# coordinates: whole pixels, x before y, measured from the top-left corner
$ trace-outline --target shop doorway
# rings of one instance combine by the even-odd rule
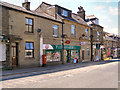
[[[82,60],[84,60],[84,50],[82,50]]]
[[[71,60],[70,55],[70,50],[67,50],[67,63],[70,63],[70,58]]]
[[[12,67],[17,67],[18,65],[18,57],[19,59],[18,54],[18,43],[12,43],[11,49],[12,59]]]

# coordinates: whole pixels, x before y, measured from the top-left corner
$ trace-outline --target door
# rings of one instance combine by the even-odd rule
[[[67,63],[71,62],[70,61],[70,50],[67,50]]]
[[[18,43],[12,43],[11,49],[12,59],[12,67],[14,67],[18,66]]]
[[[82,60],[84,60],[84,50],[82,50]]]

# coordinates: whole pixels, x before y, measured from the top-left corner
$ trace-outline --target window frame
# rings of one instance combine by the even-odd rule
[[[53,35],[54,37],[58,37],[59,35],[59,26],[55,24],[53,24],[52,27],[53,31]],[[54,31],[57,30],[57,36]],[[54,26],[57,26],[57,29],[54,28]]]
[[[75,37],[76,35],[75,25],[71,24],[71,35]],[[72,30],[74,30],[74,32],[74,33],[73,35]],[[73,28],[72,26],[74,26],[74,29]]]
[[[25,57],[27,58],[34,58],[34,42],[28,41],[26,41],[25,44]],[[32,50],[32,55],[33,53],[32,57],[27,57],[29,56],[26,57],[26,50]],[[33,45],[33,49],[27,49],[26,47],[26,43],[32,43]]]
[[[61,15],[67,17],[68,17],[68,11],[63,9],[61,9]],[[65,13],[66,11],[67,15]]]
[[[100,32],[97,31],[97,40],[100,40]],[[98,33],[99,33],[99,34],[98,35]]]
[[[33,18],[25,17],[25,29],[26,27],[25,32],[34,33],[34,29],[33,31],[34,27],[34,19]],[[32,20],[32,26],[30,23],[29,24],[30,20]],[[26,18],[27,20],[28,18],[28,23],[26,23]],[[31,27],[31,32],[29,28]]]
[[[87,36],[84,37],[87,38],[88,38],[88,28],[85,28],[85,32]],[[86,31],[87,29],[87,33]]]

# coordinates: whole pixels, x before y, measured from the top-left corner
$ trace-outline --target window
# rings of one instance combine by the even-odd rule
[[[71,25],[71,35],[75,36],[75,25]]]
[[[47,58],[47,62],[56,62],[61,61],[61,52],[59,51],[46,51]]]
[[[100,40],[100,34],[97,30],[97,40]]]
[[[34,43],[32,42],[26,42],[25,45],[25,57],[30,57],[30,58],[34,57]]]
[[[88,38],[88,29],[85,29],[86,36],[84,37],[87,38]]]
[[[58,26],[57,25],[53,25],[53,35],[54,37],[58,37]]]
[[[77,50],[71,50],[71,59],[75,59],[75,58],[79,59],[79,51]]]
[[[88,47],[87,49],[87,55],[89,56],[90,55],[90,51]]]
[[[24,18],[26,19],[26,25],[25,23],[26,27],[26,32],[34,33],[33,32],[33,19],[28,18]]]
[[[67,11],[62,9],[61,11],[61,15],[66,16],[68,16],[68,12]]]

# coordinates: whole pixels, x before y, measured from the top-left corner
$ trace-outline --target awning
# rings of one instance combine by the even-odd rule
[[[45,49],[49,50],[53,50],[53,46],[49,44],[43,44],[43,49],[44,49],[47,50]]]
[[[76,46],[68,45],[64,45],[64,49],[67,50],[80,50],[81,48],[81,46]],[[62,45],[53,45],[51,46],[55,49],[62,49]]]

